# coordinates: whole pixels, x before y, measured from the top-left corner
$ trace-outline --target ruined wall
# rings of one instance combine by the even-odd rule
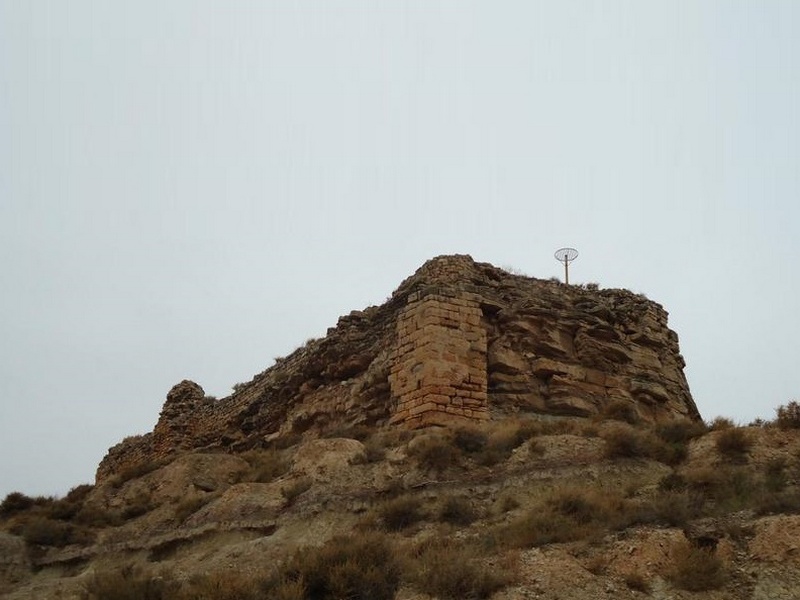
[[[283,436],[341,434],[355,427],[381,427],[389,424],[412,427],[484,420],[519,413],[589,417],[627,411],[643,422],[655,423],[676,418],[700,419],[684,375],[677,335],[668,326],[668,313],[658,304],[630,291],[567,284],[513,274],[465,255],[432,258],[401,284],[384,304],[343,316],[324,338],[311,340],[221,400],[208,399],[197,384],[182,381],[169,392],[155,431],[114,445],[98,467],[97,480],[142,463],[166,460],[178,453],[193,450],[220,449],[236,452],[268,444]]]
[[[486,329],[481,325],[481,312],[478,300],[468,294],[442,288],[430,288],[410,295],[406,307],[397,318],[397,346],[390,357],[391,365],[389,377],[390,390],[395,403],[390,423],[413,427],[448,424],[460,420],[488,420],[486,355],[487,349]]]

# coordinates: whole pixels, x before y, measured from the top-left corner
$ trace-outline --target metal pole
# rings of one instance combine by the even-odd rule
[[[565,259],[564,263],[565,267],[565,284],[568,285],[569,285],[568,271],[568,261]]]

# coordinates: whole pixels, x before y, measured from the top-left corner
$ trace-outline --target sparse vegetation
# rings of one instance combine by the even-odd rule
[[[88,600],[170,600],[175,597],[178,587],[177,583],[147,573],[142,569],[129,564],[118,569],[108,570],[94,574],[83,587]]]
[[[779,428],[784,429],[800,429],[800,404],[796,401],[790,401],[788,404],[779,406],[776,410],[776,423]]]
[[[651,590],[650,584],[646,577],[639,573],[633,572],[623,574],[623,580],[629,589],[649,594]]]
[[[378,514],[384,527],[391,531],[398,531],[406,528],[418,522],[423,519],[422,507],[422,503],[418,496],[405,495],[385,501],[378,508]]]
[[[514,578],[514,574],[507,569],[499,568],[490,569],[481,564],[474,553],[464,544],[448,539],[437,538],[424,543],[417,548],[409,570],[412,583],[422,592],[443,600],[487,599],[494,593],[510,584]]]
[[[453,440],[444,435],[426,435],[425,437],[417,438],[414,444],[409,446],[409,453],[415,458],[423,469],[434,471],[440,473],[453,466],[458,463],[460,455],[459,451]]]
[[[458,496],[447,496],[444,501],[439,512],[439,520],[452,524],[464,526],[471,524],[478,518],[478,512],[468,499]]]
[[[699,548],[686,544],[675,549],[673,566],[669,574],[671,580],[675,586],[681,589],[694,592],[707,591],[721,588],[727,580],[727,573],[723,562],[713,550],[704,548]]]
[[[737,427],[727,427],[719,431],[715,444],[719,453],[726,458],[733,461],[740,462],[745,462],[752,446],[752,441],[745,429]]]
[[[281,489],[281,494],[286,502],[287,506],[291,506],[297,499],[301,495],[310,489],[313,483],[311,479],[306,477],[302,477],[293,481]]]
[[[287,600],[302,591],[301,599],[316,600],[392,600],[400,584],[401,574],[400,565],[386,537],[377,533],[335,537],[319,548],[307,548],[297,552],[282,569],[276,572],[264,587],[265,597],[274,598],[282,597]]]
[[[241,456],[250,464],[250,471],[246,476],[246,480],[261,483],[268,483],[287,472],[291,465],[290,463],[280,451],[275,449],[267,449],[269,450],[250,451]]]

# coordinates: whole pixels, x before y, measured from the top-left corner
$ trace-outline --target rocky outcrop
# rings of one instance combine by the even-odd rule
[[[129,439],[111,449],[97,471],[99,480],[146,460],[162,460],[177,452],[193,449],[220,449],[236,451],[267,444],[284,435],[331,431],[358,425],[415,427],[494,418],[518,412],[586,417],[621,408],[648,423],[680,417],[700,419],[684,376],[677,335],[667,327],[667,313],[659,304],[625,290],[598,290],[516,275],[463,255],[435,257],[402,283],[385,304],[344,315],[323,339],[312,340],[223,399],[209,401],[198,384],[184,380],[170,391],[154,433]]]

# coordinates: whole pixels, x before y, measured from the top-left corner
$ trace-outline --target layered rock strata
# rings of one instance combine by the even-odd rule
[[[170,391],[154,433],[129,438],[111,449],[97,470],[98,480],[148,461],[159,461],[185,450],[219,448],[235,451],[271,443],[288,434],[316,435],[359,425],[374,427],[389,425],[415,427],[484,420],[518,412],[585,417],[604,413],[614,406],[650,423],[677,418],[700,419],[684,376],[677,335],[667,327],[667,313],[659,304],[625,290],[599,290],[517,275],[461,255],[432,258],[398,287],[386,304],[349,313],[321,339],[312,340],[221,400],[208,400],[199,385],[184,381]]]

